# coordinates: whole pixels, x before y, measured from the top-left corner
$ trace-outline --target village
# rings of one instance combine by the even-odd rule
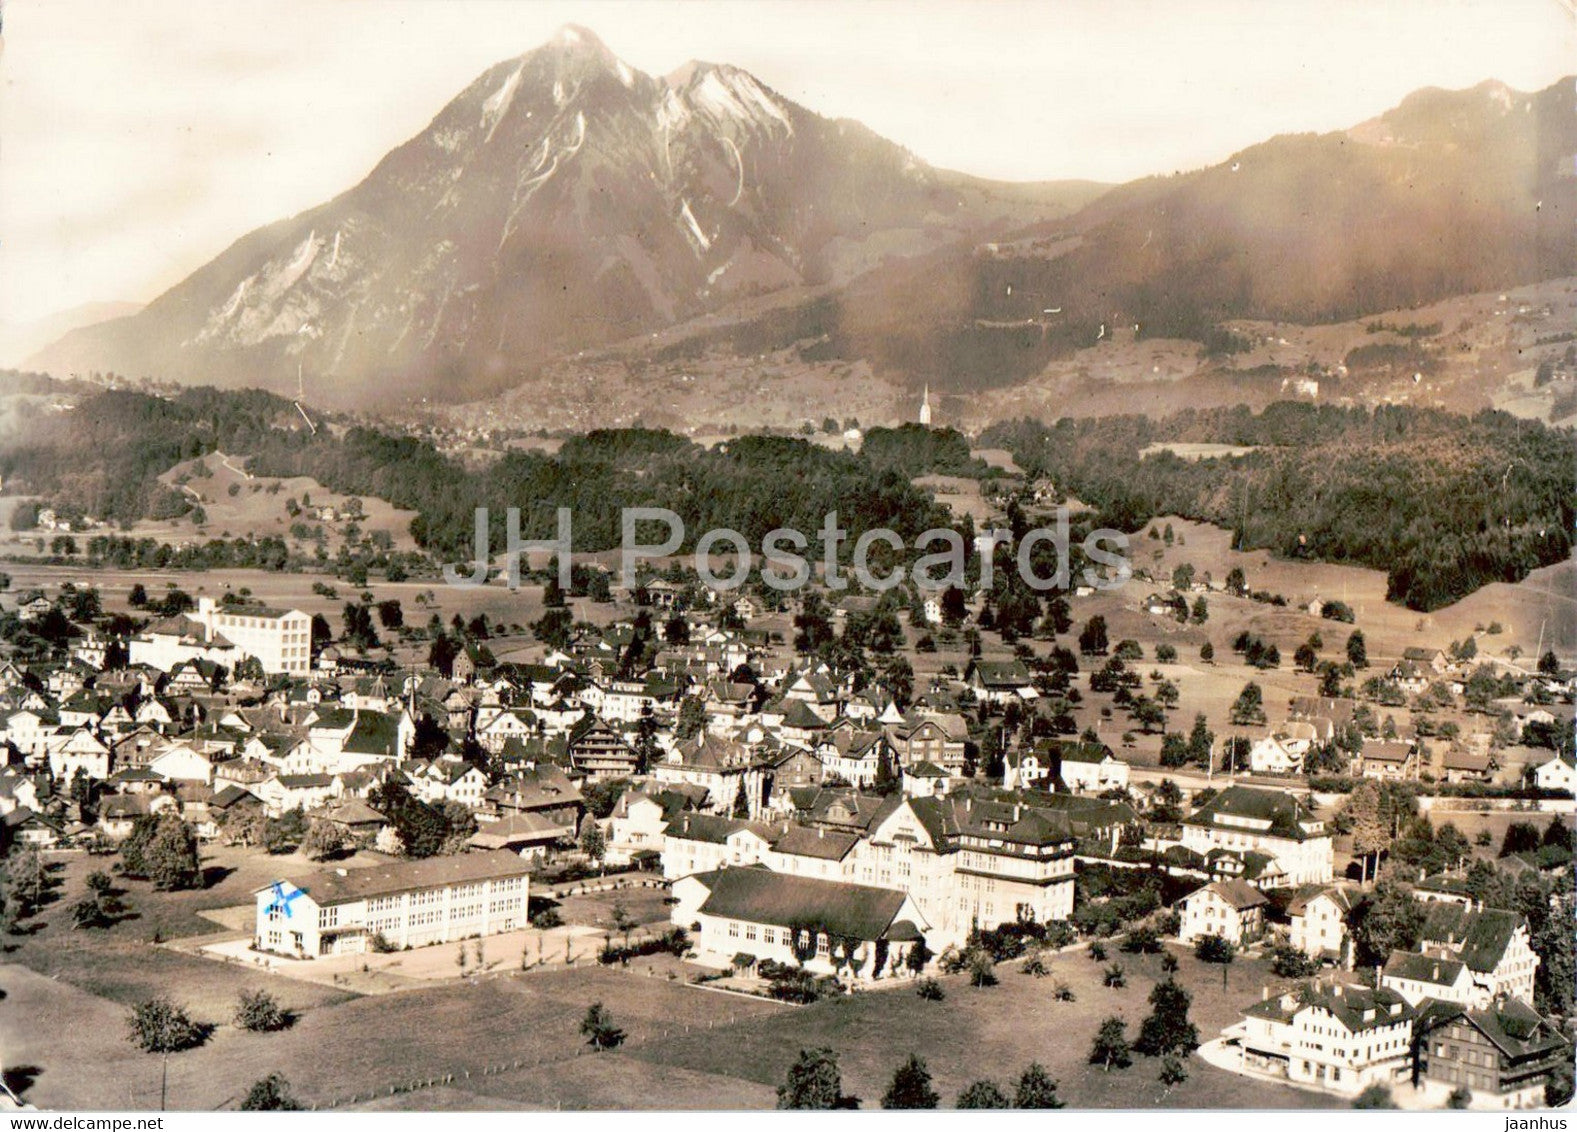
[[[1372,654],[1353,608],[1335,600],[1288,612],[1236,569],[1219,578],[1152,553],[1122,594],[1054,593],[1020,637],[985,593],[712,592],[681,566],[647,570],[636,589],[565,593],[550,579],[530,631],[477,617],[410,623],[400,601],[363,592],[333,632],[326,616],[225,588],[219,598],[106,583],[104,593],[77,581],[4,593],[8,638],[58,641],[58,649],[0,665],[5,923],[25,939],[12,962],[60,977],[63,953],[90,957],[95,938],[181,957],[169,978],[118,993],[181,1003],[194,968],[265,977],[282,997],[411,995],[458,980],[602,979],[596,1009],[621,1014],[618,974],[804,1011],[898,995],[929,999],[1019,976],[1024,1000],[1076,994],[1061,975],[1067,952],[1111,994],[1142,970],[1155,978],[1154,1015],[1130,1037],[1120,1013],[1105,1018],[1092,1049],[1027,1051],[1036,1063],[1074,1061],[1104,1080],[1140,1052],[1158,1059],[1167,1096],[1185,1081],[1266,1085],[1265,1104],[1534,1108],[1571,1091],[1573,670],[1552,652],[1490,655],[1495,634]],[[314,1103],[354,1106],[370,1098],[299,1079]],[[1188,554],[1169,522],[1136,540]],[[1189,993],[1210,999],[1214,1029],[1187,1020]],[[588,1019],[591,1049],[618,1027]]]

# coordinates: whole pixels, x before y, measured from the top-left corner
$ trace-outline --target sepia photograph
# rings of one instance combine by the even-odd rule
[[[1316,1131],[1347,1111],[1413,1130],[1476,1111],[1481,1132],[1567,1129],[1577,1036],[1577,2],[1541,0],[5,0],[0,5],[0,1118],[8,1132],[157,1132],[454,1114],[475,1132],[605,1127],[611,1113],[675,1113],[711,1132],[761,1110],[1060,1109],[1080,1132],[1166,1113],[1180,1132]]]

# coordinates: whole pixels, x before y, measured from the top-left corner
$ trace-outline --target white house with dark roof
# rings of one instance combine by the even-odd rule
[[[1179,941],[1190,944],[1201,936],[1217,935],[1240,947],[1256,940],[1264,931],[1264,914],[1268,901],[1262,892],[1242,880],[1226,880],[1212,883],[1194,891],[1179,902],[1180,918]]]
[[[1411,1068],[1414,1009],[1396,990],[1317,982],[1269,996],[1243,1010],[1243,1019],[1222,1034],[1229,1048],[1237,1049],[1243,1072],[1278,1079],[1344,1096],[1355,1096],[1371,1085],[1393,1086],[1407,1081]]]
[[[1560,791],[1577,794],[1577,764],[1569,755],[1561,754],[1551,757],[1546,761],[1535,766],[1528,773],[1535,787],[1541,790]]]
[[[1474,987],[1468,1004],[1482,1009],[1501,996],[1532,1003],[1536,971],[1541,959],[1532,947],[1530,931],[1525,917],[1516,912],[1435,900],[1426,905],[1427,916],[1420,934],[1419,953],[1426,956],[1461,960]]]
[[[1381,985],[1397,992],[1414,1007],[1428,1000],[1468,1005],[1475,1001],[1472,977],[1465,964],[1458,960],[1441,955],[1426,955],[1396,949],[1388,958],[1381,977]]]
[[[692,931],[697,961],[705,966],[729,967],[740,954],[859,982],[909,976],[908,953],[925,939],[927,923],[912,899],[902,891],[780,873],[760,866],[728,869],[688,876],[674,883],[673,922]]]
[[[1333,842],[1326,825],[1304,802],[1285,792],[1235,785],[1221,791],[1182,822],[1182,846],[1205,857],[1218,848],[1240,853],[1254,850],[1277,860],[1289,885],[1329,883],[1333,877]]]
[[[1344,958],[1348,953],[1350,945],[1347,919],[1354,905],[1354,899],[1350,890],[1337,886],[1323,886],[1300,892],[1288,903],[1287,912],[1290,923],[1289,944],[1312,958]]]
[[[1249,756],[1250,769],[1255,773],[1296,774],[1302,771],[1304,760],[1316,742],[1316,730],[1312,723],[1301,721],[1289,721],[1268,734],[1256,739],[1250,747]]]
[[[333,868],[302,876],[283,878],[255,891],[254,945],[260,950],[302,959],[369,950],[372,937],[379,934],[396,948],[430,945],[514,930],[527,923],[530,863],[511,852],[493,851],[428,858],[353,869]]]

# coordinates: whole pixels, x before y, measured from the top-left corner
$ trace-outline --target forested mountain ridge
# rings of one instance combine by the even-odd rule
[[[1286,557],[1357,563],[1387,571],[1389,599],[1425,611],[1450,603],[1492,581],[1518,582],[1532,569],[1562,561],[1572,553],[1577,453],[1572,434],[1486,410],[1472,417],[1415,408],[1344,409],[1285,402],[1256,415],[1240,409],[1187,412],[1155,421],[1139,416],[1003,424],[986,432],[981,442],[1006,447],[1029,473],[1042,475],[1097,509],[1107,524],[1134,531],[1157,515],[1174,514],[1232,529],[1239,548],[1268,548]],[[1167,450],[1145,454],[1146,447],[1166,442],[1214,443],[1255,448],[1245,455],[1186,460]]]
[[[557,507],[572,508],[576,550],[598,551],[619,545],[621,507],[668,507],[684,520],[687,550],[702,532],[723,526],[742,532],[754,547],[769,530],[786,526],[812,537],[830,510],[853,535],[879,526],[909,540],[930,527],[957,525],[933,495],[911,481],[930,472],[977,474],[966,438],[947,429],[872,429],[865,452],[835,451],[798,438],[748,435],[707,448],[661,429],[599,430],[568,440],[555,455],[511,450],[482,467],[469,467],[425,440],[330,417],[314,434],[302,426],[292,403],[266,393],[198,388],[167,398],[116,390],[89,396],[68,412],[40,414],[0,456],[7,491],[38,496],[59,507],[125,524],[153,514],[179,514],[187,504],[157,477],[179,461],[218,450],[241,456],[261,476],[310,476],[339,493],[380,498],[417,513],[411,532],[422,547],[445,562],[470,558],[476,508],[489,508],[491,545],[502,548],[506,508],[520,508],[525,537],[553,538]],[[1512,582],[1571,555],[1577,458],[1572,432],[1486,411],[1471,417],[1411,407],[1337,408],[1282,401],[1257,414],[1241,408],[1180,413],[1157,421],[1140,416],[1002,424],[977,439],[1009,450],[1030,478],[1046,477],[1093,508],[1104,525],[1133,532],[1158,515],[1175,514],[1233,529],[1239,546],[1269,548],[1287,557],[1362,564],[1388,571],[1391,599],[1424,611],[1449,603],[1492,581]],[[1225,444],[1250,449],[1243,455],[1190,460],[1150,446],[1181,442]]]

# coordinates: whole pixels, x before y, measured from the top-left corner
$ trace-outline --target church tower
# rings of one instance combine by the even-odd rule
[[[925,388],[922,403],[919,412],[919,423],[923,426],[929,426],[931,423],[931,405],[929,399],[928,382]]]

